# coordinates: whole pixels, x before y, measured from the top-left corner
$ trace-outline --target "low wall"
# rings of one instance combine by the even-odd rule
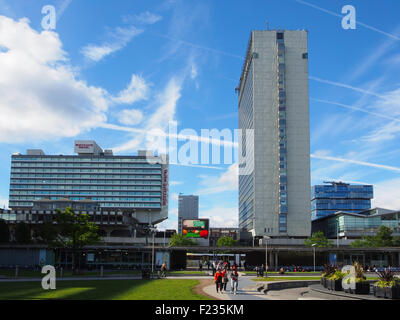
[[[320,280],[301,280],[297,281],[279,281],[268,283],[265,284],[257,288],[258,291],[263,291],[261,292],[265,293],[270,290],[280,290],[287,289],[304,287],[308,287],[309,285],[316,284],[320,283]]]

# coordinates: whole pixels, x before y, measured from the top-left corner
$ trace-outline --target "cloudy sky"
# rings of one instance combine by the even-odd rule
[[[170,123],[176,124],[181,138],[185,135],[200,135],[201,129],[237,129],[237,96],[234,91],[238,83],[251,29],[265,29],[267,19],[270,28],[305,29],[309,31],[309,52],[311,155],[312,185],[328,180],[375,184],[374,206],[400,209],[400,77],[400,3],[395,0],[351,1],[356,10],[357,25],[355,30],[342,29],[342,8],[349,1],[315,0],[249,0],[245,2],[237,0],[145,0],[90,1],[66,0],[0,0],[0,205],[7,205],[10,171],[10,155],[15,152],[25,153],[27,148],[41,148],[48,154],[72,154],[74,139],[93,139],[105,149],[113,149],[115,154],[135,154],[138,149],[155,149],[160,152],[165,151],[151,130],[167,133]],[[178,193],[200,195],[200,217],[211,217],[211,226],[237,226],[237,166],[228,162],[227,164],[194,165],[177,163],[170,166],[169,219],[161,227],[176,227]],[[56,25],[54,30],[44,30],[42,21],[46,14],[41,11],[46,4],[56,7]],[[183,139],[178,142],[178,147],[188,143]]]

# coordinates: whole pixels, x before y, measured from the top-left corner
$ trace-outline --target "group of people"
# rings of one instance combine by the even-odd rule
[[[216,291],[221,293],[226,292],[227,284],[229,281],[229,277],[231,282],[230,285],[230,293],[232,293],[236,295],[238,288],[239,275],[237,271],[237,266],[234,264],[232,267],[232,272],[229,272],[227,267],[225,264],[225,268],[221,268],[217,266],[214,274],[214,278],[216,286]]]

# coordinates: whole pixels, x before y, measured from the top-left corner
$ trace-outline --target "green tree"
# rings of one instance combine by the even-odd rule
[[[68,207],[63,211],[56,209],[55,220],[57,224],[54,226],[56,229],[56,236],[53,242],[54,246],[70,249],[73,254],[73,273],[78,273],[79,257],[79,253],[84,246],[97,243],[101,238],[98,231],[98,227],[94,222],[90,222],[88,214],[75,214],[72,208]]]
[[[29,226],[25,223],[24,222],[20,222],[16,225],[15,230],[15,241],[18,243],[30,243],[32,239],[31,234],[31,230]]]
[[[39,242],[45,243],[51,246],[54,246],[57,238],[58,233],[56,225],[54,225],[51,221],[47,221],[42,224],[38,226],[38,227],[34,232],[34,238]]]
[[[376,234],[373,238],[376,247],[388,247],[393,246],[393,238],[392,233],[393,231],[388,227],[384,226],[380,226]]]
[[[195,246],[199,244],[195,241],[189,238],[184,237],[182,234],[174,234],[171,238],[169,244],[170,247],[185,246]]]
[[[5,243],[9,242],[10,236],[9,228],[7,224],[4,220],[0,219],[0,243]]]
[[[375,236],[364,236],[360,239],[355,240],[351,244],[352,247],[387,247],[396,246],[400,245],[400,239],[397,239],[397,237],[393,238],[392,234],[392,230],[388,227],[384,226],[380,226]]]
[[[305,247],[306,246],[310,246],[311,247],[314,243],[316,247],[331,247],[332,245],[332,241],[327,239],[322,231],[318,231],[318,232],[313,233],[311,237],[307,238],[304,242]]]
[[[217,240],[217,244],[215,244],[219,247],[232,247],[237,245],[238,241],[233,239],[232,237],[224,236],[222,237],[221,237]]]

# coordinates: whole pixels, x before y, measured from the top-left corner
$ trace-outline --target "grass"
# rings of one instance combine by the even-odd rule
[[[30,300],[53,299],[82,300],[211,300],[205,296],[198,294],[193,291],[193,287],[199,284],[199,280],[191,280],[187,279],[177,280],[164,279],[162,280],[99,280],[69,281],[57,281],[55,290],[46,290],[42,289],[40,281],[36,282],[0,282],[0,300]]]

